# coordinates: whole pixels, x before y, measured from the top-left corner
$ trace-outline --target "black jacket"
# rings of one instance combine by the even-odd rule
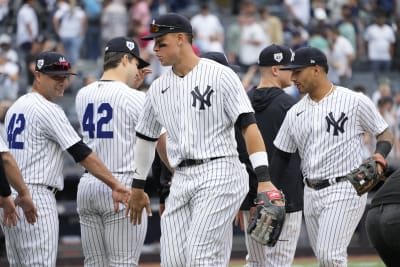
[[[248,95],[255,111],[255,115],[257,123],[264,140],[268,156],[269,164],[271,166],[272,159],[277,149],[273,144],[274,140],[285,117],[287,111],[296,103],[296,99],[285,93],[282,89],[276,88],[257,88],[249,91]],[[286,198],[286,212],[293,212],[303,210],[303,190],[304,186],[300,166],[300,158],[297,152],[291,155],[288,167],[285,171],[283,177],[273,177],[273,173],[271,173],[271,180],[278,189],[282,190]],[[257,188],[257,181],[254,174],[250,174],[250,191],[248,195],[255,196]],[[243,204],[241,209],[246,209],[252,200],[247,198]],[[241,155],[245,162],[249,162],[247,153]],[[243,145],[244,142],[240,141],[237,146]],[[243,152],[243,148],[238,150]]]

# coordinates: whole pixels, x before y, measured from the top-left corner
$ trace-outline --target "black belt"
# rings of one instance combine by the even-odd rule
[[[182,168],[183,167],[188,167],[196,165],[198,165],[209,162],[216,159],[223,158],[225,157],[223,156],[219,156],[221,157],[214,157],[206,159],[190,159],[182,160],[178,165],[178,167]]]
[[[331,185],[330,179],[322,180],[311,180],[306,178],[305,180],[308,187],[312,188],[315,190],[320,190],[327,187]],[[337,177],[334,179],[336,182],[337,183],[347,180],[345,176],[340,176],[342,177]]]
[[[112,174],[123,174],[126,172],[112,172]],[[86,169],[84,172],[85,173],[89,173]]]
[[[50,186],[45,187],[54,194],[56,194],[58,191],[58,189],[54,187]]]

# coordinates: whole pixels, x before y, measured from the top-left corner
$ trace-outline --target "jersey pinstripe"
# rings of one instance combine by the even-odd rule
[[[9,149],[18,163],[26,184],[38,184],[51,186],[62,190],[64,185],[62,170],[64,160],[63,155],[63,151],[81,140],[79,136],[73,128],[60,106],[47,100],[38,93],[30,93],[21,97],[11,106],[6,115],[5,122],[7,129],[7,138]]]
[[[85,143],[89,145],[112,172],[132,172],[134,169],[133,163],[134,151],[134,145],[136,141],[135,127],[144,103],[145,93],[130,88],[124,83],[116,81],[97,81],[81,89],[76,96],[76,109],[81,127],[81,132]]]
[[[9,151],[7,146],[3,140],[3,139],[0,135],[0,152],[7,152]]]
[[[182,159],[202,159],[223,156],[237,156],[236,143],[232,126],[240,114],[254,111],[237,75],[230,69],[209,59],[201,59],[195,68],[184,77],[179,77],[170,70],[153,82],[147,94],[143,112],[136,129],[139,133],[152,138],[157,138],[163,125],[167,131],[167,152],[169,161],[172,167],[176,167]]]
[[[99,80],[80,89],[76,97],[76,109],[81,128],[83,139],[96,153],[121,183],[127,187],[131,186],[134,168],[134,146],[136,142],[136,136],[135,127],[144,103],[145,94],[129,87],[123,82],[110,80],[104,81]],[[131,225],[122,205],[118,213],[114,212],[110,188],[89,173],[85,173],[79,182],[77,198],[77,208],[80,219],[83,252],[85,266],[101,267],[116,266],[138,266],[140,256],[147,230],[147,215],[143,209],[142,225]]]
[[[359,166],[362,160],[362,136],[365,131],[371,133],[375,136],[385,130],[388,126],[369,98],[363,94],[354,92],[346,88],[337,86],[331,95],[323,99],[318,103],[312,101],[308,95],[307,95],[289,110],[286,117],[274,142],[275,146],[283,151],[293,153],[298,148],[302,163],[301,165],[304,177],[310,179],[326,179],[343,176]]]

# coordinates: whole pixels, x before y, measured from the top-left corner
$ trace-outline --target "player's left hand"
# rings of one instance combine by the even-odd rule
[[[15,200],[15,205],[20,206],[22,209],[24,213],[24,215],[26,219],[29,224],[34,224],[36,221],[38,216],[36,207],[29,193],[27,194],[21,195],[19,194]]]
[[[135,89],[139,88],[142,84],[143,83],[145,78],[148,74],[152,73],[152,70],[149,68],[141,68],[143,69],[139,69],[137,75],[136,74],[136,79],[134,85],[133,85]]]
[[[123,186],[124,185],[119,184],[117,187],[113,188],[112,192],[112,196],[114,204],[114,211],[117,212],[119,211],[119,203],[124,204],[122,205],[127,206],[130,195],[130,190]]]
[[[3,219],[2,224],[7,227],[16,226],[16,223],[20,218],[16,209],[13,198],[10,196],[6,197],[0,197],[0,205],[3,209]]]
[[[137,224],[141,224],[142,212],[145,207],[148,216],[152,216],[150,205],[150,201],[148,196],[146,192],[145,194],[144,189],[132,188],[131,194],[126,212],[126,216],[130,215],[130,220],[132,224],[136,225]]]

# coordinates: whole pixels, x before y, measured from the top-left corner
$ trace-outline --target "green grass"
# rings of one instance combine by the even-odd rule
[[[381,262],[383,261],[374,261],[376,260],[368,261],[364,261],[359,260],[355,261],[349,261],[348,266],[349,267],[385,267],[385,265]],[[292,266],[293,267],[318,267],[318,263],[314,262],[315,261],[308,263],[296,263],[296,260]],[[243,267],[243,264],[239,265],[231,265],[231,267]]]

